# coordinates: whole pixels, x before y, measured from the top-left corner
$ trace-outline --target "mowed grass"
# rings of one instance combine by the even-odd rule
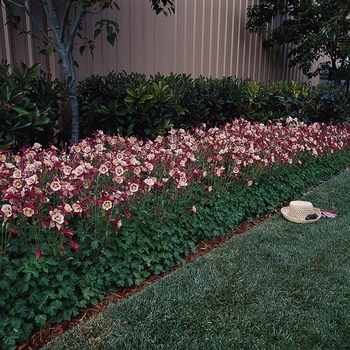
[[[228,242],[192,263],[187,265],[118,304],[111,305],[107,311],[99,314],[48,344],[44,349],[134,349],[179,349],[183,350],[216,349],[350,349],[350,171],[345,171],[317,188],[300,199],[311,201],[315,207],[339,210],[337,219],[323,218],[314,224],[298,224],[286,221],[279,212],[242,235],[233,237]]]

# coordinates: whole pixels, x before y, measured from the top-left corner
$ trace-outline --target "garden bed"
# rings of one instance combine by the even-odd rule
[[[132,137],[126,138],[105,135],[101,132],[71,147],[69,154],[61,153],[55,148],[44,150],[37,144],[19,154],[1,153],[0,186],[2,195],[1,214],[2,231],[1,282],[1,348],[14,349],[17,343],[25,340],[38,329],[46,325],[69,320],[90,304],[97,304],[106,295],[121,287],[140,285],[151,276],[156,276],[186,262],[185,257],[197,251],[196,243],[227,236],[243,222],[249,222],[341,171],[349,165],[350,128],[346,126],[306,125],[293,120],[265,125],[239,119],[220,128],[198,128],[190,132],[172,129],[168,136],[145,142]]]

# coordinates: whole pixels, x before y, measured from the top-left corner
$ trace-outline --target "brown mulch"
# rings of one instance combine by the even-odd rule
[[[88,307],[82,310],[78,316],[71,319],[71,320],[52,325],[53,324],[48,324],[38,332],[33,334],[29,339],[18,346],[16,350],[35,350],[43,347],[58,336],[85,321],[96,314],[107,309],[108,305],[119,302],[123,299],[128,297],[140,291],[145,287],[167,275],[173,271],[181,267],[183,265],[176,265],[169,271],[156,275],[149,276],[145,282],[138,286],[124,287],[119,288],[116,292],[112,293],[104,298],[101,302],[96,305]],[[219,237],[210,242],[199,241],[196,246],[196,253],[190,253],[186,258],[185,256],[186,263],[191,263],[199,257],[209,252],[229,240],[229,237]],[[233,236],[244,233],[258,223],[276,214],[276,211],[270,211],[262,217],[256,219],[252,222],[244,222],[240,224],[236,230],[231,231],[231,236]]]

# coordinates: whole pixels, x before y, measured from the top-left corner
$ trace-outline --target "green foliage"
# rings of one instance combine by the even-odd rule
[[[81,107],[81,128],[85,136],[90,136],[97,130],[101,130],[108,134],[118,134],[122,136],[133,135],[142,138],[154,138],[159,135],[165,135],[171,127],[189,129],[196,127],[204,123],[209,127],[218,127],[237,118],[243,118],[252,122],[256,121],[263,123],[291,117],[306,122],[323,122],[327,124],[336,124],[345,122],[349,119],[350,111],[350,95],[340,87],[330,83],[316,86],[302,82],[256,82],[250,79],[236,79],[229,77],[218,79],[200,77],[193,80],[190,76],[175,74],[165,76],[158,74],[149,78],[142,74],[136,73],[131,74],[110,72],[107,76],[92,76],[85,79],[78,86],[79,103]]]
[[[338,85],[345,84],[349,89],[350,75],[350,67],[349,62],[350,50],[349,39],[350,25],[349,21],[350,7],[347,0],[325,1],[290,1],[259,0],[257,4],[250,5],[247,10],[248,21],[246,28],[255,33],[260,30],[267,31],[268,40],[263,44],[267,47],[284,44],[288,44],[288,55],[290,66],[297,66],[309,77],[316,76],[323,70],[328,71],[330,79]],[[314,71],[314,64],[321,58],[321,62]],[[278,24],[273,25],[267,29],[267,25],[273,22]]]
[[[0,65],[0,149],[19,148],[25,145],[33,145],[36,141],[47,147],[52,140],[57,120],[59,116],[59,105],[60,95],[63,91],[63,85],[58,80],[52,81],[51,74],[47,74],[42,71],[37,75],[38,64],[28,67],[23,63],[19,66],[13,67],[13,73],[10,73],[10,66],[6,62],[2,61]]]
[[[150,138],[166,134],[174,124],[178,126],[182,123],[181,119],[186,110],[182,107],[183,101],[187,102],[188,98],[181,88],[177,91],[167,81],[177,85],[182,76],[171,75],[168,79],[160,75],[147,79],[145,75],[134,73],[130,74],[110,72],[106,77],[94,76],[87,78],[79,84],[78,89],[79,103],[81,107],[81,125],[84,136],[90,135],[97,130],[102,130],[106,133],[127,136],[132,134],[142,138],[146,137]],[[190,104],[191,110],[188,114],[194,113],[195,104]],[[186,84],[186,78],[184,77],[182,84]]]
[[[169,14],[175,13],[175,1],[173,0],[150,0],[152,9],[154,10],[156,14],[163,13],[166,17]]]

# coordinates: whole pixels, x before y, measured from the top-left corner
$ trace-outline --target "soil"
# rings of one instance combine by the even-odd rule
[[[114,292],[104,298],[101,302],[96,305],[88,307],[82,310],[78,316],[68,321],[64,321],[55,325],[49,324],[47,325],[38,332],[31,335],[29,339],[18,346],[16,350],[36,350],[43,347],[58,336],[85,321],[96,314],[107,309],[108,305],[119,302],[124,299],[141,290],[145,287],[167,275],[173,271],[181,267],[183,265],[175,265],[172,269],[166,272],[156,275],[149,276],[145,282],[141,285],[118,289]],[[185,256],[186,263],[191,263],[199,257],[209,252],[229,240],[230,237],[219,237],[210,242],[199,241],[196,245],[196,253],[190,253],[186,258]],[[252,222],[244,222],[239,225],[237,229],[230,232],[232,237],[233,236],[244,233],[258,223],[276,214],[276,211],[270,211],[262,217],[256,219]]]

